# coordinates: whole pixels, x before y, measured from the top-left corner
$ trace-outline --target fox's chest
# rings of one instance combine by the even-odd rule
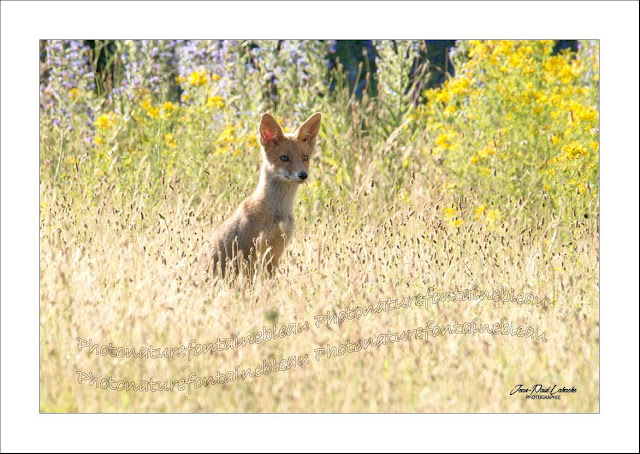
[[[288,243],[293,235],[294,227],[294,223],[293,216],[274,216],[268,227],[264,232],[265,236],[269,242],[269,244],[274,246],[279,244]]]

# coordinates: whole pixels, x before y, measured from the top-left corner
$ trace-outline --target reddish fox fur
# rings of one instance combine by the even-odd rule
[[[307,179],[310,159],[321,126],[321,113],[315,113],[300,126],[295,133],[285,134],[275,118],[268,113],[262,116],[259,128],[262,162],[259,182],[255,191],[240,204],[233,214],[216,229],[210,242],[205,245],[201,262],[202,271],[208,278],[219,269],[223,276],[230,265],[237,272],[246,267],[251,274],[257,264],[262,264],[270,274],[278,265],[285,248],[292,236],[294,228],[293,205],[297,189]]]

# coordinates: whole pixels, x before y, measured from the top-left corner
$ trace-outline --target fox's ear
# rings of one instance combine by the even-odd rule
[[[297,131],[296,136],[299,140],[302,140],[312,145],[314,144],[320,129],[321,121],[322,117],[320,113],[315,113],[310,117],[301,125]]]
[[[260,143],[264,146],[270,145],[274,145],[281,141],[284,137],[284,134],[280,126],[275,118],[266,112],[262,117],[259,128]]]

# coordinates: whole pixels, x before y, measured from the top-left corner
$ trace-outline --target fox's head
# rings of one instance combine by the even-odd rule
[[[321,120],[321,113],[315,113],[310,117],[293,133],[285,134],[275,118],[266,112],[261,119],[259,130],[259,138],[263,151],[263,157],[267,170],[286,180],[297,183],[303,183],[308,176],[310,158],[313,151],[320,128]]]

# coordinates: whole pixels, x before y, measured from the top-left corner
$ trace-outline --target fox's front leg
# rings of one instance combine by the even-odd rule
[[[287,244],[286,241],[286,235],[282,234],[274,243],[269,249],[267,255],[266,271],[271,275],[274,275],[275,269],[280,265],[281,258],[284,253]]]

